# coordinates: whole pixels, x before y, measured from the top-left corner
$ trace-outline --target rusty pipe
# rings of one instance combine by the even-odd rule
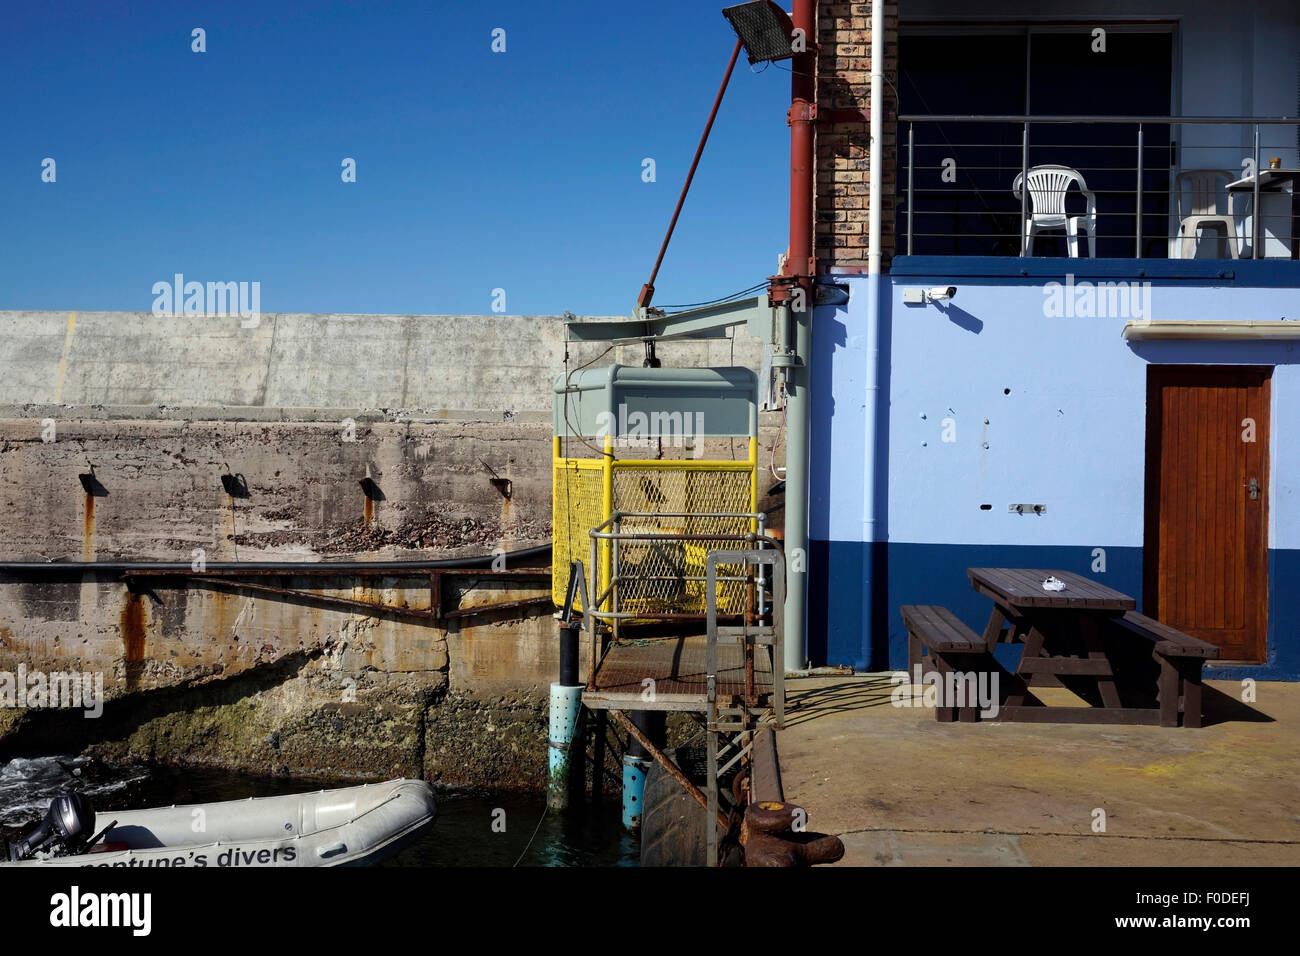
[[[733,49],[723,80],[717,93],[708,119],[662,243],[648,282],[641,289],[636,303],[639,308],[648,307],[653,297],[656,278],[697,167],[742,47],[742,42],[738,39]]]
[[[703,807],[707,809],[708,801],[706,796],[649,738],[625,715],[617,709],[611,709],[606,712],[617,721],[694,799]],[[720,810],[717,814],[717,823],[725,830],[730,828],[730,820]]]
[[[804,32],[805,50],[795,54],[792,63],[791,94],[792,103],[787,117],[791,130],[789,224],[789,244],[786,262],[782,272],[783,276],[800,278],[806,297],[804,301],[811,305],[811,277],[815,270],[813,237],[814,171],[814,124],[817,112],[816,99],[816,70],[817,66],[815,0],[794,0],[792,19],[794,28]]]

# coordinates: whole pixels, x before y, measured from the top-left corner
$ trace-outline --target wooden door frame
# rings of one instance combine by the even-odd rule
[[[1261,400],[1265,417],[1265,440],[1262,446],[1260,477],[1263,498],[1259,529],[1260,541],[1247,540],[1246,547],[1259,549],[1264,580],[1264,594],[1256,609],[1256,645],[1254,658],[1219,661],[1225,663],[1254,665],[1266,663],[1268,650],[1268,628],[1271,582],[1269,571],[1269,522],[1272,425],[1271,384],[1274,365],[1216,365],[1148,363],[1146,370],[1145,485],[1144,489],[1143,584],[1142,607],[1147,615],[1160,618],[1159,570],[1161,461],[1162,457],[1163,402],[1159,400],[1159,388],[1177,376],[1200,377],[1204,385],[1217,373],[1256,373],[1262,376]]]

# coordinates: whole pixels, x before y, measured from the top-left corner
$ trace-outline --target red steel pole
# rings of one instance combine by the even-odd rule
[[[814,165],[814,123],[816,116],[816,35],[815,18],[816,0],[794,0],[792,21],[795,29],[803,31],[804,51],[795,54],[792,63],[792,104],[788,113],[788,122],[791,128],[790,220],[788,256],[782,274],[791,277],[811,277],[815,272],[815,254],[813,241]],[[804,288],[807,302],[811,303],[811,281],[799,282]]]
[[[734,47],[722,82],[716,96],[708,119],[660,249],[649,280],[642,288],[638,297],[637,306],[643,308],[649,305],[654,293],[654,283],[703,151],[742,47],[742,42],[738,39]]]

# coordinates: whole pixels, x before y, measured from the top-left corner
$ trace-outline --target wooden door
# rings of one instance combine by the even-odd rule
[[[1148,367],[1146,503],[1144,566],[1144,612],[1193,636],[1218,645],[1223,661],[1264,662],[1268,603],[1267,560],[1270,368],[1152,365]]]

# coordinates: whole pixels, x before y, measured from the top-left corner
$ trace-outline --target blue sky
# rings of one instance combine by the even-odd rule
[[[0,309],[150,310],[153,284],[183,272],[187,281],[260,281],[262,312],[491,313],[493,289],[504,288],[509,314],[626,315],[646,280],[734,41],[718,2],[311,3],[6,3],[0,41]],[[657,302],[668,304],[718,297],[758,282],[773,272],[786,239],[789,73],[778,66],[750,71],[742,54],[657,283]],[[340,180],[344,156],[356,159],[357,182]],[[206,53],[191,52],[194,27],[206,30]],[[657,182],[642,182],[642,159],[655,159]],[[493,29],[505,29],[506,52],[491,52]],[[40,180],[45,157],[56,160],[56,182]]]

